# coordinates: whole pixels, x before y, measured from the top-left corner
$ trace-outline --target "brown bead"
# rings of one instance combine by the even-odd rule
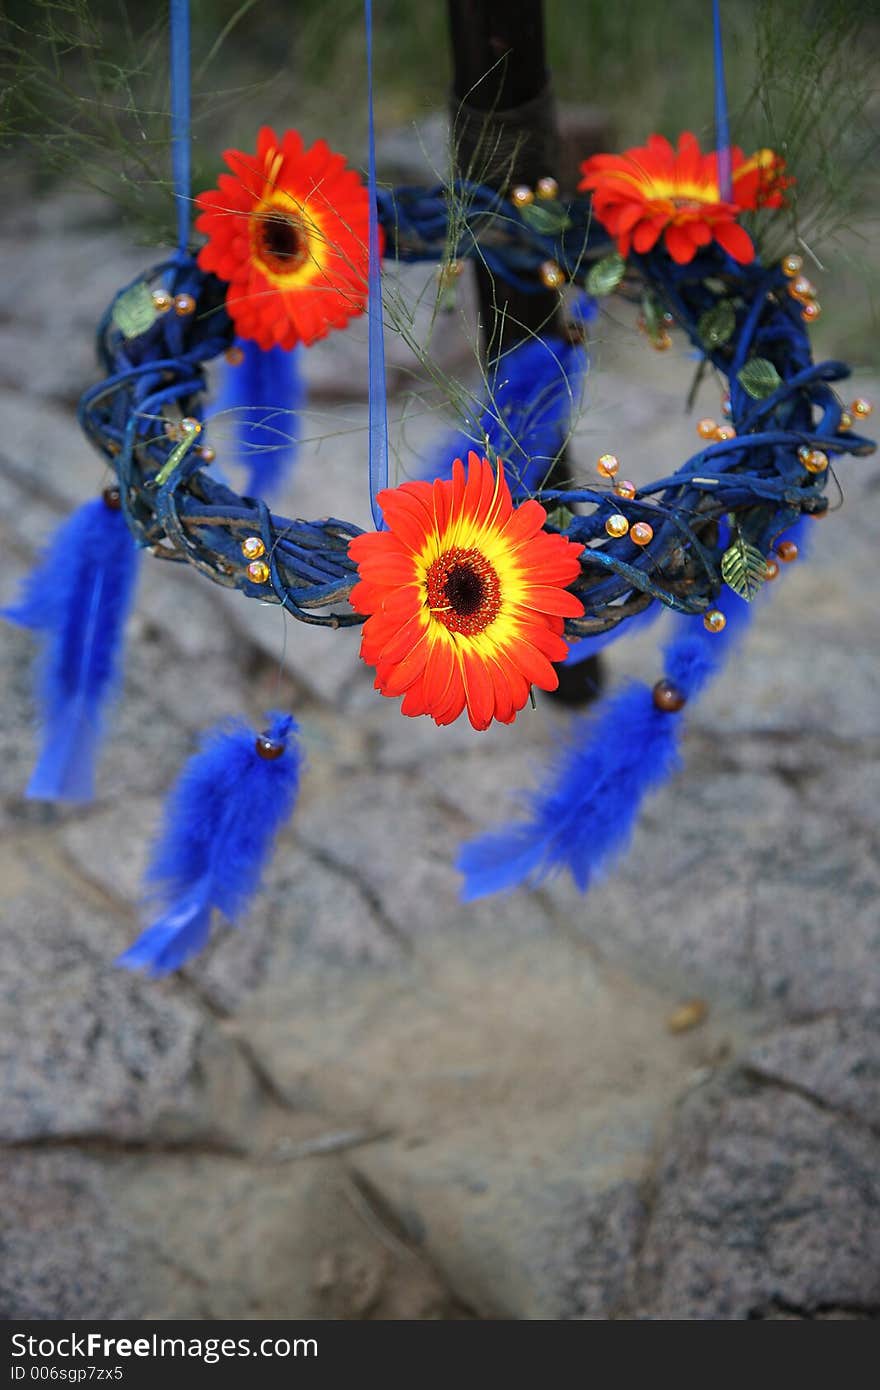
[[[286,745],[283,741],[270,739],[267,735],[259,735],[255,741],[255,750],[262,759],[269,761],[275,760],[281,757],[285,751]]]
[[[796,560],[799,552],[797,544],[793,541],[789,540],[782,540],[776,547],[776,554],[780,561],[784,563],[790,563]]]
[[[821,315],[821,307],[817,301],[812,300],[803,304],[801,312],[802,319],[807,322],[813,322]]]
[[[177,315],[183,317],[191,315],[195,310],[196,306],[196,302],[192,295],[186,293],[182,293],[174,296],[174,310]]]
[[[224,357],[226,362],[231,366],[237,366],[243,363],[245,356],[244,350],[239,345],[231,345],[225,352]]]
[[[200,458],[206,463],[210,464],[216,459],[216,452],[213,447],[206,445],[199,447],[198,453]]]
[[[838,428],[840,432],[847,432],[852,428],[853,422],[853,418],[849,411],[842,411]]]
[[[658,710],[671,713],[680,711],[687,702],[687,698],[683,691],[673,682],[665,677],[655,683],[652,692],[653,703]]]
[[[637,545],[644,546],[650,543],[653,538],[654,533],[653,528],[650,524],[644,521],[638,521],[630,528],[630,539]]]
[[[781,267],[785,275],[790,278],[797,276],[802,269],[803,261],[801,257],[793,252],[784,257],[781,263]]]
[[[102,490],[102,498],[106,506],[111,510],[116,511],[121,509],[121,495],[119,486],[111,485]]]
[[[706,611],[703,617],[703,624],[707,631],[714,633],[720,633],[726,626],[726,617],[720,610],[714,609]]]
[[[775,559],[771,557],[766,560],[765,571],[765,580],[772,581],[778,577],[780,570],[779,565]]]

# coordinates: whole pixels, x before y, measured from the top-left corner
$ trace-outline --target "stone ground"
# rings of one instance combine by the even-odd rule
[[[875,1317],[880,1311],[880,927],[876,825],[880,616],[875,595],[880,493],[875,462],[844,462],[845,511],[816,526],[811,563],[789,567],[729,672],[688,719],[685,771],[649,803],[627,860],[585,899],[566,882],[465,907],[452,859],[460,840],[497,820],[569,719],[554,701],[487,735],[402,719],[357,661],[357,634],[307,630],[175,567],[144,562],[122,700],[100,773],[100,798],[87,809],[50,808],[21,798],[32,758],[29,636],[5,627],[3,726],[0,1170],[0,1315],[9,1318],[343,1318],[696,1319]],[[89,333],[115,288],[147,261],[86,200],[59,195],[5,214],[0,312],[0,478],[5,601],[50,527],[106,480],[72,417],[77,393],[94,379]],[[247,925],[217,931],[203,960],[159,984],[115,970],[110,962],[138,930],[138,884],[163,795],[200,729],[226,713],[261,711],[288,702],[301,722],[309,764],[301,801]],[[607,325],[597,350],[590,403],[574,453],[585,465],[610,446],[638,481],[691,452],[694,422],[682,416],[685,350],[654,356],[627,325]],[[306,449],[282,511],[312,517],[333,510],[366,524],[364,331],[359,326],[309,354],[313,407],[305,432],[324,441]],[[405,474],[441,425],[406,395],[412,363],[392,346],[397,471]],[[608,658],[609,680],[656,671],[653,634],[620,643]],[[435,347],[447,370],[462,371],[470,354],[454,315],[440,326]],[[700,1025],[674,1032],[676,1010],[696,998]],[[698,413],[718,410],[707,388]]]

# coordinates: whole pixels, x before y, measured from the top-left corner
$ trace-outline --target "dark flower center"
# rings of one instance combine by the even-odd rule
[[[271,213],[260,218],[258,234],[259,255],[271,270],[282,273],[292,270],[301,263],[306,254],[306,243],[301,223],[292,216],[287,216],[281,213]]]
[[[451,631],[473,636],[484,630],[496,617],[500,608],[500,583],[494,567],[478,550],[455,547],[440,556],[430,567],[427,574],[427,601],[433,617]]]
[[[468,565],[457,564],[449,571],[445,585],[446,597],[454,612],[459,616],[470,616],[478,610],[483,600],[485,592],[485,585],[483,577]]]

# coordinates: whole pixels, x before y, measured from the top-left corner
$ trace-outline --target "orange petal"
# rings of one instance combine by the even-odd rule
[[[485,730],[492,721],[495,705],[495,693],[491,670],[486,660],[471,647],[465,645],[462,649],[462,674],[466,696],[468,717],[475,730]]]
[[[545,613],[570,617],[581,617],[584,611],[583,604],[576,596],[565,589],[552,586],[531,585],[525,587],[516,594],[516,602],[523,606]]]

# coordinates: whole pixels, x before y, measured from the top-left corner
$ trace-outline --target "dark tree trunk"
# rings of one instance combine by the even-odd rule
[[[556,177],[559,143],[555,105],[545,54],[543,0],[448,0],[454,73],[452,107],[453,152],[458,174],[502,190],[521,184],[533,187],[541,177]],[[537,333],[560,331],[559,297],[553,290],[527,295],[494,279],[484,265],[476,264],[483,348],[489,363],[511,344]],[[597,696],[602,681],[599,659],[594,656],[572,667],[559,667],[560,685],[557,696],[566,703],[585,704]]]

